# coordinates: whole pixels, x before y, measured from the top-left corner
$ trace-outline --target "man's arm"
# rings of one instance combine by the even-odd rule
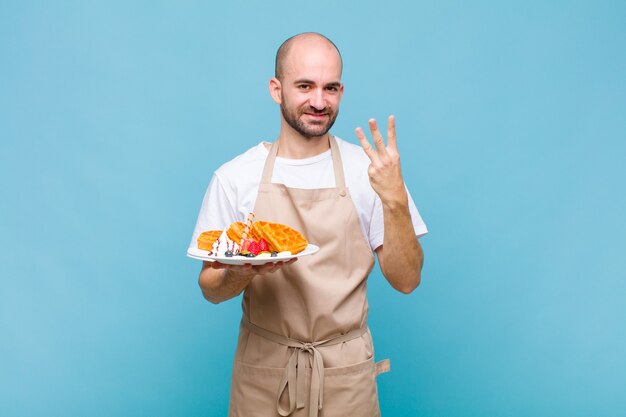
[[[407,204],[396,207],[383,206],[384,226],[384,233],[383,244],[376,249],[380,267],[384,276],[395,289],[405,294],[412,292],[420,283],[423,260],[423,252],[420,244],[415,234]]]
[[[227,265],[216,262],[210,262],[204,261],[199,277],[199,285],[205,298],[212,303],[216,304],[238,296],[257,275],[262,275],[274,272],[283,266],[295,262],[297,257],[287,262],[270,263],[262,265]]]
[[[356,128],[356,133],[364,150],[372,162],[368,169],[368,173],[371,185],[380,198],[383,206],[384,235],[383,245],[376,249],[382,273],[394,288],[403,293],[407,294],[413,291],[420,283],[423,260],[423,252],[414,231],[408,205],[408,195],[405,188],[400,165],[400,159],[397,147],[395,128],[395,118],[390,115],[388,123],[387,147],[374,119],[370,119],[369,125],[376,149],[372,148],[361,128]]]

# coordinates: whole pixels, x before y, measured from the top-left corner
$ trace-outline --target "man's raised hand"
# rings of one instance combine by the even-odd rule
[[[374,143],[375,148],[371,146],[363,130],[359,127],[355,129],[356,134],[365,152],[371,161],[368,169],[368,173],[371,185],[380,198],[383,204],[390,205],[400,204],[407,205],[407,196],[401,171],[400,162],[400,158],[397,146],[395,127],[395,117],[390,115],[388,119],[387,140],[387,146],[374,118],[369,120],[369,126]]]

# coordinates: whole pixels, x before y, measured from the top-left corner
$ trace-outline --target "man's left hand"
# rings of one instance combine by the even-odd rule
[[[387,146],[385,146],[385,141],[378,127],[375,119],[369,119],[369,125],[375,147],[371,146],[361,127],[355,129],[356,134],[365,152],[371,161],[368,171],[369,179],[372,186],[375,191],[379,196],[383,204],[407,204],[407,195],[401,171],[400,162],[400,158],[397,146],[395,127],[395,117],[390,115],[388,119],[387,140]]]

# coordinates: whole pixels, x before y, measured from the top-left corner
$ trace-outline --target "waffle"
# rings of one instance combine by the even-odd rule
[[[308,242],[301,233],[290,227],[283,224],[273,223],[262,221],[258,221],[252,224],[251,235],[254,238],[264,238],[269,244],[270,250],[280,252],[285,251],[289,251],[293,254],[296,254],[304,250],[307,246]]]
[[[200,234],[197,240],[198,244],[198,248],[204,250],[211,251],[214,243],[220,236],[223,232],[220,230],[212,230],[210,231],[206,231]]]
[[[243,231],[244,231],[245,225],[243,222],[233,222],[229,227],[226,232],[229,239],[235,242],[239,243],[241,239]]]
[[[245,227],[245,223],[241,222],[233,222],[227,230],[227,234],[228,238],[235,242],[239,244],[241,240]],[[257,241],[262,237],[254,231],[254,228],[251,228],[247,236]]]

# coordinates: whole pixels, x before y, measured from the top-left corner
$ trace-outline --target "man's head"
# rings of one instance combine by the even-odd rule
[[[305,138],[321,137],[326,134],[336,119],[343,90],[341,82],[342,62],[340,54],[336,46],[328,38],[316,33],[304,33],[288,39],[279,48],[276,57],[276,76],[270,82],[270,92],[275,102],[280,105],[282,115],[286,124]]]
[[[336,45],[328,38],[318,33],[310,32],[296,35],[289,38],[283,42],[277,51],[275,62],[275,77],[280,80],[282,78],[284,71],[285,61],[289,53],[291,46],[299,41],[310,40],[316,40],[325,43],[329,46],[332,46],[336,52],[339,58],[340,68],[340,76],[342,69],[342,60],[341,55]]]

